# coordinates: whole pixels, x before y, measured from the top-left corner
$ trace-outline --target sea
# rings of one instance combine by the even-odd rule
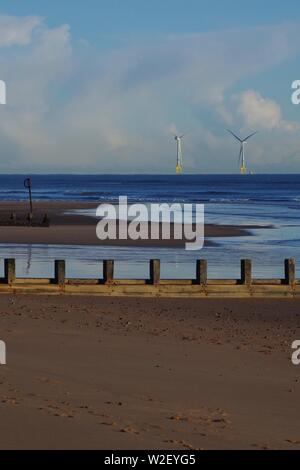
[[[71,246],[8,244],[0,244],[0,258],[14,257],[17,261],[17,275],[21,277],[53,277],[53,260],[58,259],[66,259],[67,277],[101,277],[103,259],[115,259],[116,276],[120,278],[146,278],[149,273],[149,259],[158,257],[161,261],[161,273],[163,278],[190,278],[195,276],[195,267],[196,259],[205,258],[208,262],[208,277],[213,278],[238,278],[240,274],[240,258],[250,258],[253,262],[253,275],[259,278],[283,277],[283,264],[285,258],[295,257],[297,265],[297,274],[300,278],[300,174],[276,175],[125,175],[0,175],[0,200],[23,201],[28,199],[27,189],[24,188],[24,179],[30,176],[32,180],[33,199],[37,201],[58,200],[62,201],[101,202],[117,203],[120,196],[127,196],[129,202],[141,202],[147,204],[154,202],[204,204],[205,216],[205,223],[245,226],[250,227],[250,234],[242,237],[215,238],[213,244],[198,251],[188,251],[183,248],[166,247],[162,248]],[[83,215],[95,215],[89,211],[82,211]]]

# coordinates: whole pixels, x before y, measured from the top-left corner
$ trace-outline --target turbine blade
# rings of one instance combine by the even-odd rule
[[[252,133],[244,139],[243,138],[243,142],[245,142],[252,137],[258,133],[258,131],[256,131]]]
[[[181,138],[185,137],[191,134],[191,132],[185,132],[184,134],[180,135],[180,139]]]
[[[236,134],[231,131],[232,130],[227,129],[228,132],[240,142],[242,143],[242,139],[239,138]]]

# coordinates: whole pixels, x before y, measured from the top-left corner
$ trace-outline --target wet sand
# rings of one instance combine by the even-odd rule
[[[1,295],[0,300],[0,338],[7,343],[7,366],[0,366],[0,449],[75,449],[278,449],[300,449],[299,417],[300,367],[291,365],[291,343],[300,337],[300,300],[243,300],[142,299],[94,298],[59,296],[17,296]]]
[[[66,212],[82,209],[96,209],[97,204],[91,203],[49,201],[51,202],[34,202],[35,220],[42,220],[43,216],[47,213],[51,222],[51,227],[0,227],[0,243],[25,244],[49,244],[72,245],[101,245],[163,247],[179,247],[184,246],[186,240],[177,240],[171,237],[171,240],[163,240],[161,236],[159,240],[110,240],[100,241],[96,235],[96,220],[94,217],[84,216],[77,214],[66,214]],[[214,244],[213,238],[226,237],[243,236],[251,234],[250,230],[256,227],[242,226],[244,227],[205,224],[205,244]],[[23,202],[0,202],[0,219],[8,219],[11,213],[15,213],[20,218],[25,219],[28,209],[28,204]]]

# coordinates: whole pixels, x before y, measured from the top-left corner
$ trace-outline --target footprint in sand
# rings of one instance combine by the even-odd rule
[[[9,397],[5,396],[0,398],[1,402],[1,403],[10,405],[15,406],[19,405],[20,404],[20,400],[19,402],[18,399],[14,397]]]
[[[39,407],[38,410],[49,414],[56,417],[69,418],[74,418],[75,416],[75,412],[67,407],[66,406],[62,407],[58,404],[54,402],[52,402],[43,407]],[[44,401],[49,402],[49,399]]]
[[[168,417],[167,419],[180,423],[187,422],[194,426],[194,431],[196,431],[198,426],[202,426],[204,425],[214,429],[215,431],[219,431],[231,425],[231,421],[229,419],[227,412],[221,409],[200,409],[198,410],[190,410],[184,413],[176,413]]]
[[[300,445],[300,438],[299,440],[287,439],[286,438],[286,442],[293,445]]]
[[[202,448],[198,448],[190,444],[183,440],[177,440],[172,439],[163,441],[165,443],[174,444],[178,446],[180,446],[186,449],[193,450],[205,450]]]
[[[117,423],[113,421],[105,421],[107,422],[102,422],[99,424],[106,426],[117,426]]]
[[[59,413],[55,413],[54,416],[57,417],[70,418],[74,418],[74,415],[70,414],[67,412],[57,412]]]
[[[118,431],[120,432],[129,434],[133,434],[138,435],[140,434],[139,431],[138,431],[132,427],[130,426],[126,426],[128,427],[122,428]]]

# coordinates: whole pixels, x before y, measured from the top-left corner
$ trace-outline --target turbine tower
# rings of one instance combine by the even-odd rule
[[[176,135],[174,135],[175,140],[177,143],[177,159],[176,170],[176,174],[180,174],[182,173],[183,165],[183,159],[182,144],[182,140],[184,136],[184,134],[180,136]]]
[[[247,170],[245,160],[245,145],[249,139],[259,132],[257,131],[247,136],[246,138],[242,139],[230,130],[227,131],[233,136],[233,137],[239,141],[241,145],[240,150],[239,156],[238,158],[238,162],[240,166],[240,173],[242,174],[246,174],[247,172]]]

